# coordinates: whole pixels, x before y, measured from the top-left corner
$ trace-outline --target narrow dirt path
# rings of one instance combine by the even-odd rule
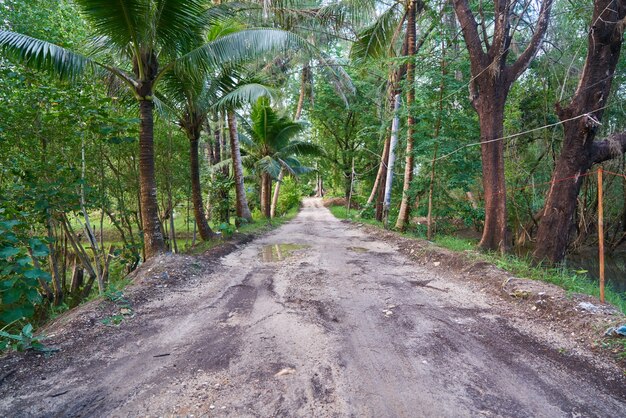
[[[121,326],[106,342],[95,340],[73,352],[69,348],[45,361],[65,367],[47,376],[0,384],[0,415],[5,416],[290,416],[453,417],[472,416],[559,417],[626,416],[626,389],[618,381],[605,378],[590,366],[520,332],[491,306],[485,295],[472,291],[459,280],[436,274],[400,255],[392,245],[376,240],[358,228],[335,219],[319,200],[310,199],[294,221],[222,258],[212,272],[200,276],[137,307],[136,318]]]

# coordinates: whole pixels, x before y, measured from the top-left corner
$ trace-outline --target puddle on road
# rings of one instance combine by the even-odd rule
[[[290,256],[297,250],[310,247],[309,245],[303,245],[288,243],[284,243],[282,244],[275,244],[267,245],[263,246],[260,252],[260,257],[263,262],[274,262],[281,261]]]
[[[348,250],[358,253],[364,253],[370,251],[366,248],[362,247],[347,247]]]

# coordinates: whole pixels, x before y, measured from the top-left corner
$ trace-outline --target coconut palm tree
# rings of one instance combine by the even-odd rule
[[[261,178],[260,196],[261,212],[267,218],[271,217],[270,208],[272,179],[277,179],[283,169],[290,175],[296,176],[312,170],[310,168],[303,166],[295,156],[300,155],[318,155],[322,153],[320,147],[310,142],[293,138],[304,130],[305,126],[302,122],[294,122],[289,117],[280,115],[272,108],[268,98],[262,96],[252,108],[251,117],[252,124],[248,129],[250,139],[242,143],[247,154],[245,160],[252,165]]]
[[[209,240],[213,235],[205,214],[203,203],[200,179],[199,160],[199,143],[202,127],[206,125],[207,113],[215,111],[224,110],[228,112],[232,160],[235,164],[234,168],[237,200],[237,216],[251,222],[251,217],[243,187],[243,173],[238,143],[236,121],[230,119],[235,117],[232,109],[244,103],[253,103],[261,96],[270,94],[270,90],[258,80],[242,77],[237,70],[232,67],[228,67],[221,70],[221,74],[211,77],[207,77],[201,73],[193,73],[173,71],[166,75],[163,80],[162,95],[156,95],[163,105],[165,113],[174,113],[174,118],[190,141],[190,159],[192,194],[194,214],[200,235],[203,240]]]
[[[74,0],[84,17],[91,23],[96,35],[93,46],[87,54],[70,50],[46,41],[9,31],[0,30],[0,52],[7,57],[33,68],[50,71],[65,79],[73,80],[91,70],[95,76],[112,75],[128,88],[138,103],[140,118],[139,149],[140,204],[146,259],[165,251],[164,240],[158,215],[154,166],[153,131],[154,94],[165,74],[175,69],[188,72],[201,71],[210,73],[225,63],[243,61],[263,53],[306,44],[296,35],[273,29],[257,29],[236,32],[210,42],[204,40],[203,35],[214,20],[228,13],[228,5],[214,6],[207,0]]]

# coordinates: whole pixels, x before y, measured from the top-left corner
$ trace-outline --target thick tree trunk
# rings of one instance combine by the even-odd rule
[[[194,211],[194,215],[200,236],[202,240],[207,241],[211,239],[213,235],[213,232],[208,223],[204,210],[202,195],[202,191],[200,179],[199,156],[199,128],[193,132],[189,132],[190,148],[191,184],[192,192],[192,200]]]
[[[146,260],[165,251],[164,239],[158,213],[157,190],[155,176],[154,156],[153,133],[153,111],[154,105],[151,100],[142,100],[139,102],[140,110],[140,125],[139,146],[140,150],[139,155],[139,171],[141,214],[145,253]]]
[[[537,235],[537,243],[533,256],[536,262],[558,263],[563,259],[568,246],[574,218],[577,208],[577,199],[582,183],[582,179],[592,165],[620,155],[625,148],[617,135],[605,141],[593,142],[603,114],[610,92],[616,66],[618,62],[623,39],[626,4],[612,0],[596,0],[588,40],[588,51],[584,69],[577,89],[569,105],[565,108],[556,107],[564,128],[564,142],[552,176],[552,183],[547,195]]]
[[[273,218],[275,217],[277,204],[278,204],[278,199],[280,190],[285,174],[285,170],[283,169],[280,173],[278,178],[274,189],[274,193],[272,197],[272,200],[270,212],[270,217]]]
[[[408,13],[407,24],[408,52],[409,59],[407,63],[407,70],[406,74],[407,86],[407,100],[406,107],[408,111],[407,126],[407,136],[403,193],[398,217],[395,227],[401,231],[405,230],[409,220],[409,215],[411,204],[409,200],[409,190],[413,176],[414,162],[413,150],[414,138],[413,139],[415,121],[412,109],[415,97],[414,81],[415,65],[415,58],[416,20],[417,0],[411,0]]]
[[[243,169],[239,144],[236,117],[234,111],[228,111],[227,118],[228,116],[229,137],[230,141],[231,157],[233,164],[233,170],[235,183],[236,205],[236,216],[250,222],[252,221],[252,216],[248,204],[245,190]]]
[[[464,38],[469,54],[472,77],[469,84],[470,99],[479,116],[480,121],[482,162],[483,166],[483,182],[485,197],[485,222],[482,239],[479,244],[482,249],[506,251],[508,247],[508,241],[504,165],[504,149],[502,137],[504,108],[511,85],[525,71],[541,45],[549,22],[550,13],[554,0],[542,0],[539,12],[536,16],[536,25],[526,47],[511,64],[507,64],[507,58],[517,26],[512,24],[515,2],[494,1],[494,22],[492,36],[487,34],[484,18],[481,18],[482,34],[478,31],[479,24],[470,8],[469,0],[453,0],[456,15],[460,22]]]
[[[482,99],[485,106],[478,108],[481,136],[481,148],[484,197],[485,203],[485,218],[483,232],[479,247],[483,249],[504,252],[509,249],[509,236],[507,226],[506,194],[504,164],[504,141],[499,139],[503,136],[504,105],[506,98],[501,96],[501,92],[506,89],[496,89],[495,96],[500,95],[499,99],[488,94],[489,100]]]

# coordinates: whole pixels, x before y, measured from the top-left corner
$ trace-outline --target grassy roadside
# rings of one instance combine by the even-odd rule
[[[270,231],[279,227],[295,218],[299,211],[299,207],[294,207],[290,209],[283,215],[270,220],[263,218],[254,218],[252,222],[241,226],[231,234],[227,234],[213,240],[206,242],[201,241],[194,246],[183,252],[187,254],[194,255],[200,254],[225,243],[236,240],[238,236],[247,235],[259,235]]]
[[[598,284],[589,279],[584,272],[578,272],[561,267],[547,268],[533,266],[530,259],[522,258],[512,255],[502,255],[498,253],[483,253],[476,250],[476,242],[452,236],[437,236],[433,241],[439,246],[457,252],[463,252],[472,260],[488,262],[517,276],[554,284],[571,293],[579,293],[599,297],[599,289]],[[331,206],[330,210],[337,219],[348,219],[382,228],[384,226],[375,220],[359,218],[357,210],[351,210],[349,216],[344,206]],[[606,301],[617,307],[622,313],[626,314],[626,296],[608,287],[604,290]],[[413,233],[408,232],[401,234],[407,238],[420,239],[425,239]]]

